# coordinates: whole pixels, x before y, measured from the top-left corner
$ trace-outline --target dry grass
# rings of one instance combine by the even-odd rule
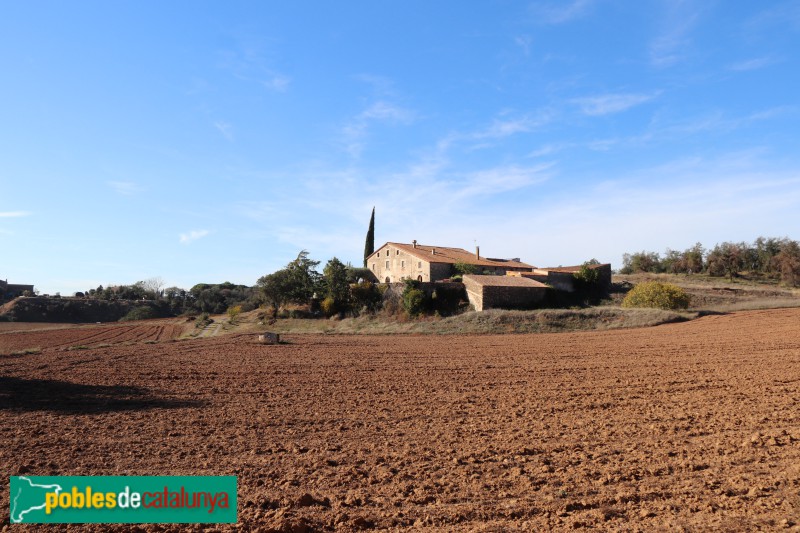
[[[736,278],[732,281],[725,278],[710,277],[706,275],[688,275],[639,273],[632,275],[614,275],[614,282],[618,283],[624,280],[633,283],[655,280],[674,284],[685,290],[691,297],[690,310],[702,313],[723,313],[748,310],[800,307],[800,290],[782,286],[773,280],[767,280]],[[623,294],[615,294],[614,301],[621,300]]]
[[[370,335],[395,334],[485,334],[557,332],[645,327],[696,318],[696,313],[676,312],[651,309],[625,309],[613,307],[603,307],[575,310],[547,309],[530,311],[490,310],[482,312],[471,312],[447,318],[428,318],[404,321],[378,316],[365,316],[335,320],[284,319],[267,326],[251,323],[237,331],[241,332],[267,329],[279,333],[365,334]]]

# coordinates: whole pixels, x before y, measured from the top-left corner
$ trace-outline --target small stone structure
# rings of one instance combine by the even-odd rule
[[[267,332],[258,335],[258,339],[259,343],[271,345],[280,343],[280,336],[278,333]]]
[[[546,297],[547,285],[526,277],[481,275],[464,275],[463,280],[470,303],[474,306],[476,312],[491,308],[518,309],[532,309]]]

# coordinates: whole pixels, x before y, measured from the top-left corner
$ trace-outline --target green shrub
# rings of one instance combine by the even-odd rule
[[[151,307],[147,306],[136,306],[127,313],[120,321],[127,321],[142,320],[149,319],[158,318],[158,312]]]
[[[655,281],[650,281],[638,284],[628,293],[622,303],[622,307],[638,307],[655,308],[667,310],[685,309],[689,307],[690,297],[681,288],[672,284]]]
[[[204,312],[195,318],[195,328],[199,329],[203,328],[214,321],[207,312]]]
[[[375,284],[368,281],[364,281],[357,284],[351,284],[349,288],[352,301],[356,310],[360,310],[366,308],[367,311],[372,312],[376,310],[380,306],[382,298],[382,293],[379,287]]]
[[[403,309],[411,316],[416,316],[423,313],[425,306],[425,294],[422,290],[414,288],[404,290],[402,299],[403,305]]]

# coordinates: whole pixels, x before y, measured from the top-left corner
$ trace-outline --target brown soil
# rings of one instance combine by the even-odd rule
[[[748,531],[800,528],[800,344],[800,309],[786,309],[708,316],[689,322],[644,329],[533,335],[435,336],[288,336],[286,345],[258,345],[253,335],[236,334],[214,338],[64,351],[60,347],[79,341],[68,329],[24,334],[16,346],[29,346],[30,335],[39,335],[42,353],[0,357],[0,471],[5,485],[9,475],[232,474],[239,477],[239,529],[273,531],[388,529],[458,531],[523,531],[591,528],[637,531],[670,530]],[[0,518],[8,523],[8,486],[0,487]],[[120,338],[133,335],[126,325],[116,325]]]
[[[144,342],[164,341],[179,338],[187,328],[185,319],[174,319],[174,318],[98,325],[78,325],[27,323],[4,323],[5,328],[0,328],[0,354],[6,354],[16,351],[34,348],[65,349],[80,347],[95,347],[99,345]]]

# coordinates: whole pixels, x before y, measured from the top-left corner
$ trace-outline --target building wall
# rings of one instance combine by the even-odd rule
[[[546,296],[546,287],[494,286],[484,286],[466,276],[463,281],[469,300],[477,312],[492,308],[513,309],[528,309],[535,308]]]
[[[391,283],[396,283],[406,279],[421,279],[424,283],[444,278],[432,278],[431,269],[437,265],[432,265],[428,262],[417,258],[402,250],[389,245],[378,250],[368,259],[367,266],[373,272],[380,283],[385,283],[387,277]]]

